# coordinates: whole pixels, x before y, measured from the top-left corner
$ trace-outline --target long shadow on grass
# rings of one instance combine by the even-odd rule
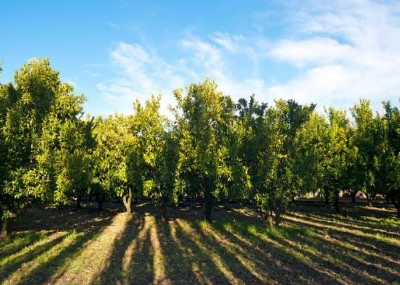
[[[324,251],[323,253],[320,249],[324,245],[317,243],[319,244],[310,244],[304,241],[308,239],[302,239],[298,237],[293,241],[297,245],[295,245],[282,238],[276,239],[279,242],[286,248],[297,252],[309,259],[315,264],[322,268],[324,272],[325,271],[330,272],[333,276],[337,276],[345,282],[347,283],[346,279],[357,284],[373,284],[371,279],[355,267],[351,269],[347,261],[342,260],[337,256],[332,256],[331,252]],[[304,245],[308,245],[308,248],[304,247]],[[311,239],[315,237],[310,237]]]
[[[350,233],[341,231],[340,229],[329,228],[328,231],[330,236],[342,242],[346,242],[356,247],[375,253],[374,256],[370,255],[372,259],[372,257],[380,261],[380,263],[385,264],[389,266],[399,266],[400,261],[398,261],[398,257],[400,253],[400,248],[394,245],[379,241],[379,240],[369,238],[362,235],[357,235]],[[287,220],[286,222],[294,226],[302,226],[303,223],[291,220]],[[309,228],[313,228],[316,231],[323,231],[324,229],[318,226],[307,225]],[[394,260],[399,262],[394,262],[390,261],[390,259]]]
[[[392,244],[385,241],[382,241],[372,237],[358,235],[354,233],[342,231],[342,230],[332,227],[326,227],[323,225],[317,225],[311,222],[288,219],[285,218],[285,221],[290,224],[300,227],[307,227],[312,229],[316,231],[324,230],[328,230],[330,235],[337,237],[342,240],[347,241],[354,244],[361,248],[365,248],[369,250],[379,252],[396,260],[398,259],[398,255],[400,248],[397,246]]]
[[[191,222],[190,225],[199,232],[199,234],[203,242],[210,248],[214,249],[216,253],[220,256],[221,260],[228,266],[238,279],[243,280],[247,284],[259,284],[265,281],[261,279],[248,268],[242,264],[237,255],[233,254],[230,249],[223,246],[222,241],[221,243],[213,237],[210,237],[210,235],[204,233],[197,223]]]
[[[333,243],[316,235],[314,235],[310,240],[302,237],[297,238],[299,242],[310,247],[318,250],[322,256],[330,256],[339,262],[345,264],[355,277],[360,274],[362,278],[367,278],[367,280],[357,280],[359,283],[360,281],[364,284],[371,284],[375,282],[380,285],[380,281],[373,281],[367,276],[361,273],[357,274],[354,274],[355,271],[363,272],[367,272],[372,278],[376,277],[382,279],[390,284],[394,281],[400,282],[399,267],[398,265],[394,267],[385,262],[383,266],[377,266],[384,261],[376,257],[369,255],[357,250],[349,249]],[[392,272],[387,269],[391,267]]]
[[[58,253],[53,256],[49,257],[46,261],[42,263],[27,275],[21,278],[21,280],[14,285],[22,285],[43,284],[47,283],[56,272],[60,268],[68,262],[71,258],[82,250],[84,244],[100,233],[96,231],[86,232],[77,236],[73,238],[74,240],[69,245],[62,248]],[[70,236],[66,238],[71,238]]]
[[[0,284],[2,284],[7,278],[9,276],[17,270],[24,264],[33,260],[42,254],[46,252],[61,242],[65,236],[63,235],[49,242],[43,243],[45,244],[35,246],[31,249],[26,252],[22,255],[20,255],[14,258],[11,257],[11,260],[0,267]]]
[[[288,213],[287,216],[293,217],[299,219],[305,219],[313,222],[331,227],[333,226],[338,227],[344,227],[350,230],[358,231],[362,231],[364,233],[371,234],[373,235],[378,234],[383,235],[388,237],[400,239],[400,232],[393,232],[393,228],[391,229],[392,231],[386,229],[382,229],[377,225],[377,229],[373,229],[371,225],[352,225],[357,223],[351,220],[346,223],[340,218],[339,221],[333,220],[335,221],[329,221],[325,219],[309,215],[303,216],[304,215],[299,215],[295,213]]]
[[[264,271],[270,272],[272,278],[278,281],[279,284],[291,284],[295,282],[297,284],[315,284],[315,282],[323,284],[340,284],[335,278],[317,270],[309,264],[302,258],[290,251],[286,248],[282,249],[272,243],[254,236],[248,232],[246,233],[237,229],[232,229],[240,235],[240,238],[224,228],[223,224],[216,224],[214,227],[218,232],[226,238],[237,244],[248,252],[249,258],[257,262]]]
[[[126,275],[123,284],[152,284],[154,276],[153,274],[154,270],[153,263],[154,253],[151,244],[150,232],[148,228],[144,233],[144,234],[141,238],[136,240],[136,245],[134,249],[133,255],[127,267]]]
[[[46,238],[51,234],[49,233],[46,235],[38,233],[32,232],[26,234],[11,236],[12,237],[7,237],[5,241],[0,239],[0,262],[5,258],[7,258],[25,248],[32,245],[41,240]]]
[[[210,281],[206,283],[221,284],[231,284],[231,280],[229,280],[225,274],[223,274],[210,257],[210,252],[206,251],[197,245],[193,239],[182,227],[179,223],[174,223],[175,235],[180,244],[185,247],[181,250],[185,250],[188,256],[190,256],[191,264],[198,267],[198,272],[195,272],[201,279]]]
[[[353,232],[346,231],[339,228],[334,225],[326,225],[319,223],[311,221],[309,221],[304,218],[300,219],[298,218],[294,219],[288,215],[283,219],[286,221],[290,223],[295,223],[299,225],[316,229],[326,229],[330,231],[328,232],[336,232],[347,236],[358,237],[362,237],[363,241],[369,244],[376,245],[374,244],[379,243],[382,248],[386,248],[389,250],[387,251],[395,250],[399,250],[400,246],[396,245],[389,241],[379,239],[375,237],[370,235],[370,236],[363,235],[361,236]]]
[[[130,245],[137,237],[139,232],[143,229],[144,225],[144,215],[136,215],[129,222],[121,235],[115,242],[113,246],[112,252],[109,258],[107,266],[100,272],[98,278],[93,278],[93,283],[101,285],[120,284],[124,277],[124,259],[125,253]]]
[[[168,222],[157,220],[156,223],[157,231],[164,256],[164,260],[166,273],[170,280],[171,284],[197,284],[202,278],[200,273],[195,274],[193,271],[193,262],[195,262],[197,257],[193,253],[188,250],[187,245],[177,238],[175,228],[173,225],[174,221]]]
[[[398,258],[400,251],[398,247],[393,245],[387,245],[387,243],[381,243],[379,240],[375,240],[372,244],[368,244],[364,235],[355,235],[333,229],[329,229],[329,239],[323,239],[319,235],[320,242],[324,245],[330,244],[336,250],[342,250],[344,256],[348,256],[349,253],[352,253],[354,257],[361,258],[367,263],[371,263],[373,268],[370,269],[373,270],[385,271],[384,269],[380,269],[374,264],[384,265],[384,266],[400,272],[400,262]],[[303,223],[291,220],[286,223],[296,226],[302,225]],[[324,233],[320,227],[315,227],[314,230]],[[327,248],[327,251],[332,251],[332,248]],[[370,253],[366,252],[367,249]],[[314,227],[309,226],[310,228]]]

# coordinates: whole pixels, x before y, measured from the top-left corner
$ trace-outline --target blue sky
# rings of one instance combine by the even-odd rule
[[[294,99],[302,103],[316,102],[320,108],[325,105],[347,108],[362,98],[369,98],[377,109],[382,99],[396,102],[400,92],[400,5],[395,1],[338,0],[326,1],[307,0],[301,1],[222,0],[218,1],[129,1],[125,0],[107,1],[63,1],[22,1],[0,0],[0,59],[3,63],[3,70],[0,79],[3,83],[11,81],[15,70],[29,59],[35,57],[49,57],[54,68],[60,71],[62,79],[75,85],[77,92],[85,94],[88,100],[85,106],[85,111],[95,115],[101,114],[106,115],[114,111],[130,113],[133,99],[145,100],[153,93],[163,93],[163,110],[167,110],[167,106],[174,103],[172,90],[211,77],[217,82],[221,90],[236,99],[249,96],[254,93],[259,100],[270,102],[275,98]]]

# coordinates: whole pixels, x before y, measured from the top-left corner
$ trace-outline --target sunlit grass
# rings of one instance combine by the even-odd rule
[[[220,210],[214,223],[206,223],[197,216],[179,216],[170,221],[159,220],[152,213],[117,214],[99,224],[96,217],[86,232],[84,227],[66,231],[58,230],[21,233],[2,240],[0,250],[0,284],[26,285],[37,284],[162,284],[367,284],[398,284],[400,279],[400,250],[398,220],[386,217],[368,216],[363,212],[362,216],[344,216],[313,212],[307,213],[300,210],[289,212],[280,227],[268,227],[267,223],[251,212],[242,209],[233,213]]]

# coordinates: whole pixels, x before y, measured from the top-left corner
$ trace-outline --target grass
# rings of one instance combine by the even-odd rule
[[[72,208],[56,209],[31,209],[11,223],[12,236],[0,241],[0,284],[26,285],[31,284],[224,284],[400,284],[400,224],[389,205],[378,204],[374,206],[343,204],[343,215],[333,214],[325,207],[305,201],[296,203],[284,217],[282,227],[270,229],[251,209],[231,208],[221,208],[214,212],[215,222],[211,224],[203,222],[197,209],[170,209],[171,220],[165,221],[158,219],[153,208],[145,205],[135,207],[135,214],[129,215],[115,209],[99,213],[88,208],[76,212]]]

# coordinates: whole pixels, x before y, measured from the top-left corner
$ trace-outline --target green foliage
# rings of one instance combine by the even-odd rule
[[[212,205],[217,198],[221,196],[228,196],[227,180],[229,182],[238,177],[245,186],[247,181],[239,178],[244,177],[235,173],[234,169],[239,169],[237,163],[229,164],[230,160],[230,152],[233,146],[229,138],[234,134],[234,113],[235,105],[230,97],[226,96],[217,90],[217,86],[212,80],[207,80],[203,83],[190,85],[186,90],[185,94],[183,90],[175,90],[175,95],[178,102],[177,121],[180,134],[180,148],[179,171],[181,182],[186,192],[190,195],[200,197],[204,199],[203,207],[206,221],[211,221],[211,215]]]
[[[327,201],[333,200],[337,212],[339,212],[339,192],[345,190],[354,194],[361,190],[370,197],[380,194],[391,200],[400,214],[400,110],[384,101],[385,114],[373,114],[369,101],[363,99],[351,109],[352,121],[347,118],[346,112],[330,108],[322,115],[315,111],[315,105],[301,105],[293,100],[276,100],[273,106],[256,102],[254,94],[249,100],[241,99],[236,103],[228,96],[219,91],[216,82],[209,80],[173,91],[178,102],[171,120],[160,113],[161,96],[153,96],[143,104],[135,100],[132,115],[115,114],[105,118],[84,117],[83,108],[84,96],[74,92],[73,86],[62,82],[57,71],[52,69],[49,59],[32,59],[16,72],[12,83],[0,85],[0,218],[5,223],[11,216],[30,204],[53,202],[64,205],[75,199],[79,208],[81,198],[89,194],[95,197],[100,210],[105,199],[121,198],[128,212],[131,212],[132,198],[150,197],[165,218],[167,206],[178,204],[178,199],[184,197],[202,201],[205,218],[210,223],[213,203],[231,200],[255,204],[264,216],[278,225],[289,204],[298,196],[311,192],[322,194]],[[269,234],[279,234],[278,230]]]

